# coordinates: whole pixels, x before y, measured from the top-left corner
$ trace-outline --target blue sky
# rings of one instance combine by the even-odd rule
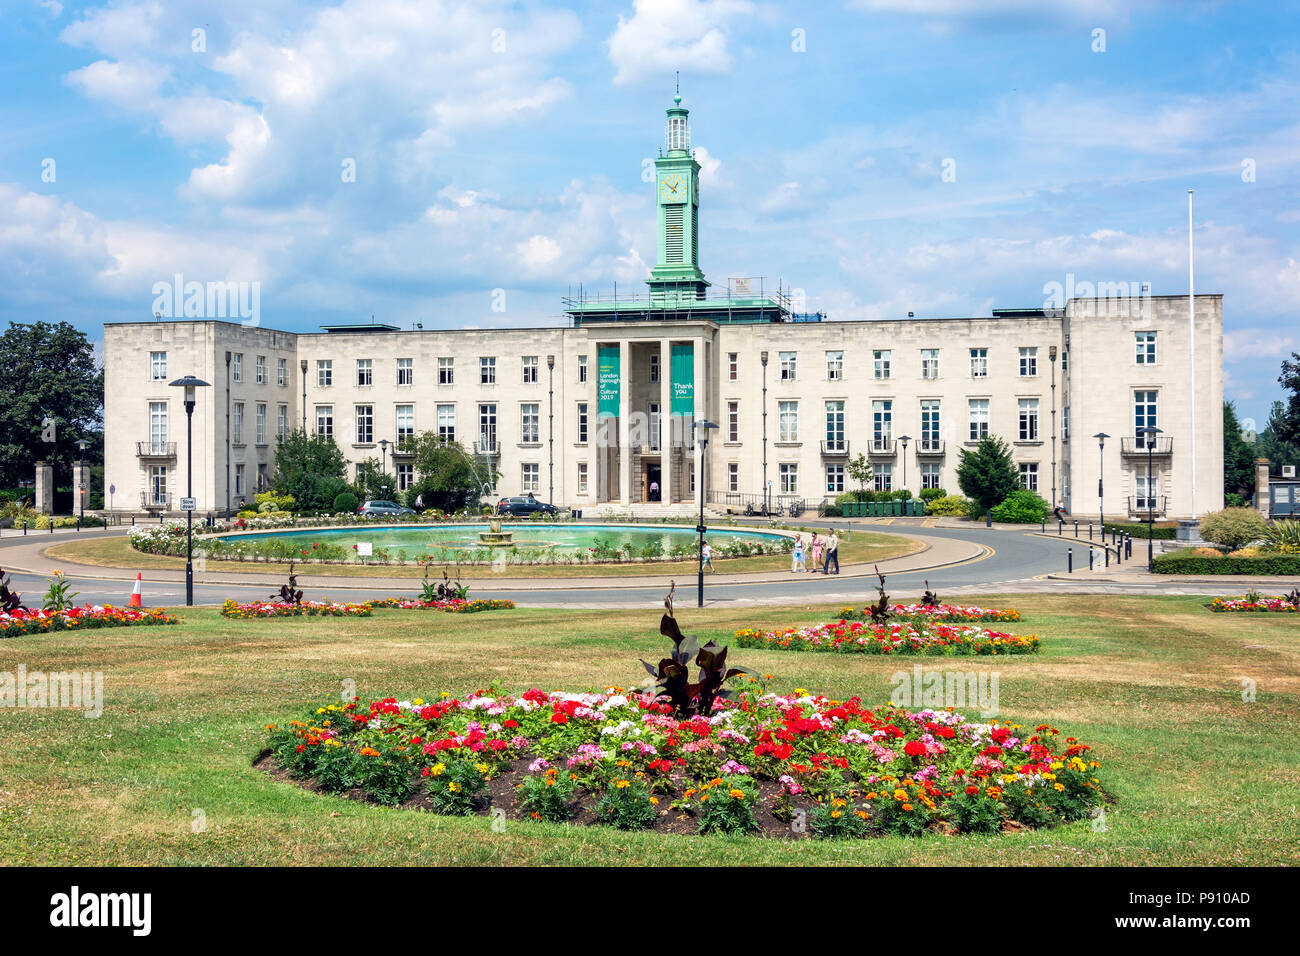
[[[861,0],[813,5],[722,0],[648,0],[576,4],[354,0],[329,5],[273,0],[74,2],[2,0],[0,43],[0,320],[67,319],[99,339],[102,322],[149,317],[159,280],[259,282],[262,324],[295,330],[364,319],[439,327],[549,324],[561,321],[560,298],[571,285],[638,287],[654,259],[654,198],[641,164],[657,152],[676,69],[703,165],[701,266],[718,285],[730,274],[781,279],[835,319],[987,314],[991,308],[1042,304],[1046,283],[1149,281],[1155,294],[1186,293],[1186,189],[1196,189],[1197,291],[1225,294],[1226,395],[1263,425],[1282,357],[1300,346],[1300,38],[1297,4],[1137,0]],[[355,162],[355,183],[341,176],[345,161]]]

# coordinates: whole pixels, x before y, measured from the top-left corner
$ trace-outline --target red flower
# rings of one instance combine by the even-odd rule
[[[904,754],[915,757],[924,756],[927,752],[925,745],[919,741],[914,740],[907,742],[904,748]]]
[[[965,788],[965,793],[968,795],[975,795],[979,793],[979,788],[975,786],[971,785]]]
[[[557,712],[552,715],[551,722],[555,724],[564,724],[568,722],[568,716],[561,712]]]

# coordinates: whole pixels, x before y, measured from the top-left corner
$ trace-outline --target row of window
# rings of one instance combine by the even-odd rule
[[[799,463],[783,462],[777,465],[777,492],[784,495],[800,494],[799,475]],[[846,466],[839,464],[827,464],[825,468],[825,493],[829,495],[842,494],[846,489]],[[894,491],[894,469],[892,463],[881,463],[872,466],[872,489],[876,491]],[[922,463],[920,467],[921,489],[935,489],[940,487],[942,467],[936,463]],[[1035,492],[1039,490],[1039,464],[1035,462],[1019,462],[1019,469],[1022,486]],[[727,466],[727,492],[732,493],[743,493],[740,464],[731,461]]]
[[[150,378],[154,381],[166,381],[168,377],[168,353],[164,351],[150,351]],[[280,357],[276,359],[275,373],[277,386],[287,387],[290,383],[288,358]],[[267,356],[258,354],[255,358],[255,382],[260,385],[269,383]],[[231,353],[231,381],[237,383],[243,382],[243,353]]]
[[[374,385],[374,360],[369,358],[355,359],[355,384],[363,388]],[[415,371],[413,358],[397,358],[395,363],[396,385],[401,386],[415,385]],[[539,383],[540,356],[534,355],[521,356],[521,375],[523,384],[534,384]],[[456,383],[455,357],[438,357],[437,362],[437,384],[442,385],[452,385]],[[479,384],[495,384],[497,380],[497,358],[493,356],[480,356],[479,361]],[[316,364],[317,387],[325,388],[334,385],[334,361],[329,359],[317,359]],[[579,356],[579,382],[586,382],[586,356]]]

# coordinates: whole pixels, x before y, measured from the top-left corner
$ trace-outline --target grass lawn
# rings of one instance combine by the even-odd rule
[[[510,578],[675,575],[693,572],[697,567],[696,560],[640,563],[588,565],[541,565],[509,564],[505,573],[486,565],[460,567],[457,572],[462,580]],[[144,570],[157,569],[184,570],[185,558],[142,553],[132,549],[126,535],[59,543],[46,550],[49,558],[94,566]],[[924,547],[919,542],[893,535],[855,530],[851,535],[841,538],[840,564],[875,562],[912,553]],[[295,566],[298,574],[353,577],[422,578],[425,569],[417,565],[301,564]],[[792,556],[785,554],[743,558],[715,559],[714,564],[719,573],[732,573],[789,570]],[[211,560],[205,564],[209,572],[287,573],[289,564]],[[196,538],[195,549],[201,547],[202,538]]]
[[[107,707],[99,720],[69,711],[0,709],[0,864],[693,864],[1155,864],[1300,864],[1300,743],[1292,725],[1300,711],[1300,622],[1287,615],[1209,613],[1199,597],[1018,596],[978,598],[978,603],[1019,607],[1026,619],[1006,629],[1041,636],[1044,650],[1035,656],[956,659],[948,667],[999,671],[1002,718],[1032,725],[1044,720],[1091,745],[1118,804],[1107,813],[1108,831],[1096,833],[1087,821],[1062,828],[986,837],[885,838],[840,842],[630,834],[601,827],[578,828],[511,820],[495,834],[487,817],[451,819],[315,795],[255,771],[249,763],[263,744],[262,725],[298,716],[307,704],[337,700],[343,679],[353,679],[361,697],[435,697],[441,689],[461,693],[496,682],[506,688],[581,689],[636,682],[643,674],[635,657],[659,657],[658,611],[517,610],[462,616],[392,610],[347,623],[309,618],[227,623],[213,610],[190,610],[181,626],[101,630],[0,640],[0,670],[103,670]],[[773,690],[805,687],[837,698],[860,694],[868,704],[888,699],[892,671],[946,666],[942,659],[743,650],[736,662],[777,675]],[[679,609],[684,630],[728,638],[736,627],[820,620],[833,613],[826,607]],[[1258,700],[1242,702],[1242,679],[1256,681]],[[196,810],[207,818],[204,833],[191,829]]]

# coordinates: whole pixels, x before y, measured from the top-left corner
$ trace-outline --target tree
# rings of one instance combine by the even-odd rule
[[[95,362],[93,347],[85,335],[67,322],[51,323],[39,321],[28,324],[10,323],[0,340],[0,487],[13,487],[21,479],[32,479],[34,463],[40,459],[55,464],[57,472],[67,468],[79,457],[76,441],[84,438],[90,445],[88,455],[102,445],[103,371]]]
[[[1233,402],[1225,401],[1223,407],[1224,425],[1224,496],[1235,495],[1242,500],[1252,499],[1254,490],[1254,449],[1246,439]]]
[[[413,465],[418,476],[416,482],[407,492],[408,505],[412,506],[418,495],[422,497],[424,507],[451,512],[467,507],[493,486],[497,477],[490,467],[479,465],[458,442],[449,442],[434,432],[424,432],[404,444],[403,448],[414,452]]]
[[[1203,539],[1226,551],[1232,551],[1242,548],[1254,541],[1264,538],[1268,531],[1268,524],[1255,508],[1248,507],[1230,507],[1201,517],[1198,532]]]
[[[1012,459],[1011,450],[1003,439],[987,435],[974,450],[961,449],[957,471],[958,484],[962,492],[974,501],[986,513],[1022,487],[1018,470]]]
[[[296,429],[287,435],[276,450],[275,475],[272,483],[275,491],[294,496],[300,512],[331,512],[337,495],[350,489],[345,479],[346,459],[332,437]]]
[[[873,479],[873,470],[866,456],[861,453],[857,457],[848,460],[846,468],[851,478],[858,482],[860,496],[865,492],[867,483]]]
[[[1293,352],[1290,360],[1284,360],[1278,381],[1290,394],[1285,405],[1276,419],[1276,433],[1279,440],[1300,446],[1300,353]]]
[[[1285,409],[1282,402],[1276,400],[1272,405],[1269,420],[1264,430],[1258,434],[1253,447],[1254,458],[1265,458],[1269,460],[1272,470],[1280,472],[1281,466],[1289,465],[1300,466],[1300,446],[1279,438],[1280,422],[1285,416]]]

